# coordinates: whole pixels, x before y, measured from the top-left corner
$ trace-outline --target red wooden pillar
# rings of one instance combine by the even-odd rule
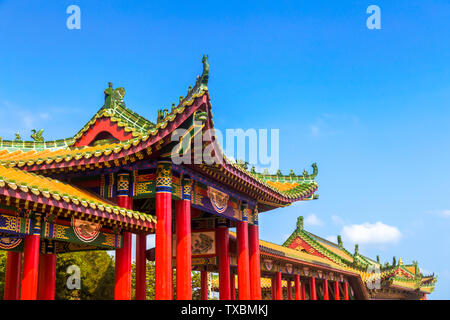
[[[237,224],[237,233],[238,265],[238,290],[239,300],[250,300],[250,285],[249,262],[249,254],[248,231],[248,222],[247,209],[245,206],[243,209],[243,221],[239,221]]]
[[[250,276],[250,296],[252,300],[262,300],[261,287],[260,264],[259,232],[259,229],[257,217],[257,211],[255,214],[256,220],[253,225],[249,225],[249,252],[250,256],[249,261],[249,266],[251,271]]]
[[[155,243],[156,241],[155,256],[155,300],[172,300],[173,297],[172,292],[173,288],[172,280],[172,216],[172,166],[171,161],[165,160],[160,160],[157,165],[156,180],[156,211],[157,221]]]
[[[271,288],[272,296],[272,300],[276,300],[276,275],[274,275],[271,279]]]
[[[281,300],[283,299],[282,288],[282,281],[281,272],[279,271],[277,272],[276,273],[276,300]]]
[[[115,287],[114,300],[131,300],[131,254],[132,234],[129,232],[123,232],[123,245],[121,249],[116,249],[115,262]]]
[[[346,280],[344,283],[344,300],[349,300],[349,290],[348,283]]]
[[[145,300],[146,298],[146,257],[147,235],[145,234],[136,234],[136,269],[135,300]]]
[[[297,273],[295,276],[294,284],[295,288],[295,300],[301,300],[301,288],[300,277]]]
[[[40,237],[41,217],[38,213],[34,220],[34,225],[32,234],[25,236],[24,258],[23,269],[23,273],[21,291],[21,300],[36,300],[37,296],[38,283],[39,261]]]
[[[116,249],[115,260],[115,289],[114,300],[131,300],[131,261],[132,233],[124,231],[122,235],[123,237],[123,243],[122,248]],[[132,199],[129,193],[129,187],[130,183],[129,178],[129,173],[117,173],[117,206],[127,209],[132,209]]]
[[[291,281],[289,278],[287,281],[287,300],[292,300],[292,286]]]
[[[217,245],[216,251],[218,255],[219,279],[219,296],[220,300],[231,300],[231,289],[230,285],[234,279],[234,274],[232,278],[230,276],[230,267],[229,244],[229,231],[225,219],[219,219],[218,224],[216,231],[216,235]]]
[[[229,275],[231,275],[230,282],[231,299],[232,300],[236,300],[236,286],[235,273],[233,272]]]
[[[306,300],[306,286],[304,282],[301,283],[302,296],[302,300]]]
[[[338,280],[335,281],[334,292],[335,300],[340,300],[339,284]]]
[[[55,296],[55,291],[56,269],[56,254],[52,253],[45,254],[41,254],[39,258],[39,268],[38,287],[38,291],[37,300],[54,300]]]
[[[206,270],[202,270],[201,273],[201,300],[208,300],[208,273]]]
[[[192,300],[192,287],[191,274],[192,270],[191,255],[191,198],[192,180],[183,177],[182,182],[182,200],[176,201],[176,239],[177,243],[176,254],[176,278],[177,284],[176,288],[177,292],[177,300]]]
[[[310,291],[311,295],[311,300],[317,300],[316,288],[315,283],[315,278],[313,275],[310,279],[311,293]]]
[[[22,252],[18,252],[8,251],[7,256],[5,276],[4,295],[4,300],[20,300],[20,281],[21,277],[22,257]]]
[[[329,300],[329,296],[328,281],[327,279],[324,279],[323,286],[324,284],[324,300]]]

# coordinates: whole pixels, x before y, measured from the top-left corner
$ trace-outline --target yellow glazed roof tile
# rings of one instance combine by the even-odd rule
[[[110,213],[120,214],[124,216],[132,217],[136,217],[140,220],[150,222],[156,222],[152,216],[135,211],[124,209],[104,200],[96,195],[72,185],[64,182],[14,168],[7,168],[0,164],[0,188],[9,188],[15,190],[18,188],[23,192],[30,193],[37,195],[41,195],[47,198],[52,197],[57,200],[62,200],[66,202],[71,202],[77,205],[81,205],[85,207],[89,206],[94,209],[98,209]]]

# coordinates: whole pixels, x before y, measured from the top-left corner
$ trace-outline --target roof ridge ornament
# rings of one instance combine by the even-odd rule
[[[125,107],[125,103],[124,103],[123,99],[125,95],[125,90],[123,87],[119,87],[113,90],[113,86],[112,82],[108,82],[108,88],[104,90],[105,97],[105,101],[104,106],[108,108],[114,107],[115,104],[121,105],[121,106]]]
[[[203,69],[201,77],[201,84],[205,86],[207,86],[209,78],[209,64],[208,55],[203,55],[202,59]]]
[[[339,247],[341,247],[342,249],[343,245],[342,239],[341,235],[338,235],[337,238],[338,243]]]
[[[303,230],[303,223],[304,219],[303,216],[299,216],[297,219],[297,231],[299,232]]]
[[[157,123],[159,123],[163,121],[164,121],[165,118],[168,114],[168,109],[158,109],[157,112]]]
[[[19,142],[23,142],[23,141],[18,131],[15,135],[15,140],[13,141],[17,143]]]
[[[36,142],[44,142],[43,133],[44,129],[39,129],[41,130],[37,131],[35,129],[31,129],[32,133],[30,137]]]
[[[307,179],[314,180],[318,173],[318,170],[317,163],[314,163],[311,165],[313,169],[313,173],[309,174],[306,169],[305,171],[304,169],[303,175],[305,179]]]

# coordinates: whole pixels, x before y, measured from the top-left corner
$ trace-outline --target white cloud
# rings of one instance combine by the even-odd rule
[[[326,236],[325,239],[331,242],[336,243],[337,243],[337,236],[333,235],[328,235],[330,236]]]
[[[391,226],[385,224],[381,222],[377,222],[373,224],[368,223],[348,225],[343,227],[342,232],[342,236],[345,241],[349,241],[353,243],[364,244],[376,244],[393,243],[399,241],[402,235],[398,228]]]
[[[333,223],[337,225],[344,225],[344,220],[340,217],[336,215],[332,215],[331,220],[332,218]]]
[[[434,213],[442,217],[449,218],[450,218],[450,210],[446,209],[448,210],[444,210],[436,211]]]
[[[322,220],[321,220],[314,214],[310,214],[310,215],[306,217],[304,221],[305,225],[312,226],[322,226],[323,224]]]

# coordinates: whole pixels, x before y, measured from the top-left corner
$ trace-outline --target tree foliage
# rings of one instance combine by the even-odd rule
[[[155,300],[155,263],[152,261],[147,261],[146,268],[146,300]],[[192,275],[192,296],[193,300],[200,300],[201,296],[201,286],[200,273],[193,270]],[[136,298],[135,297],[135,289],[136,288],[135,275],[136,265],[134,261],[132,264],[132,299]],[[176,269],[174,269],[173,274],[173,299],[176,299]]]
[[[5,278],[6,264],[6,260],[7,252],[2,250],[0,250],[0,299],[3,299],[4,293]]]
[[[114,280],[115,276],[114,265],[114,259],[105,251],[86,251],[84,252],[78,252],[59,254],[57,260],[55,299],[60,300],[109,300],[114,298]],[[70,275],[67,272],[67,268],[71,265],[75,265],[80,268],[81,286],[80,290],[69,290],[67,287],[67,280]]]

